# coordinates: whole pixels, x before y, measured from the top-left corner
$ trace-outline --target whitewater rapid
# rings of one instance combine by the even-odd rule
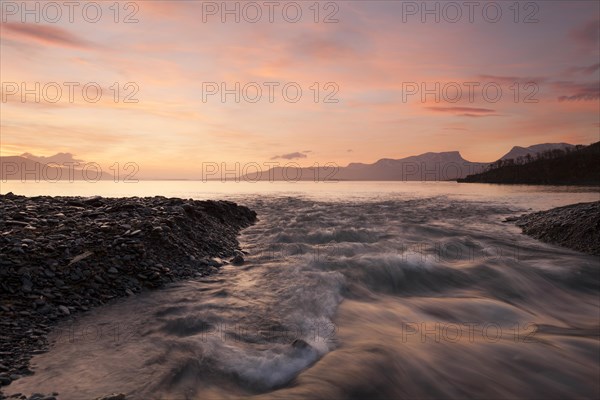
[[[213,276],[185,282],[102,307],[63,325],[53,333],[56,342],[50,352],[34,357],[35,375],[15,381],[8,392],[60,392],[60,399],[92,398],[114,392],[123,392],[133,399],[189,399],[234,398],[251,395],[268,398],[345,399],[384,398],[547,398],[599,398],[600,264],[597,258],[542,243],[525,236],[504,218],[526,211],[521,205],[442,197],[320,201],[295,195],[237,199],[257,211],[260,222],[244,231],[239,241],[247,254],[244,266],[226,266]]]

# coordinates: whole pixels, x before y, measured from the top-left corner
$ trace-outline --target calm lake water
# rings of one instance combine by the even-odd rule
[[[28,196],[48,195],[53,196],[92,196],[97,195],[109,197],[148,196],[160,196],[200,199],[233,199],[255,198],[262,196],[289,196],[324,201],[363,200],[367,201],[400,198],[404,199],[443,196],[455,199],[501,202],[529,207],[536,210],[575,203],[600,200],[600,188],[596,187],[505,185],[483,184],[471,184],[451,182],[297,182],[242,182],[162,181],[142,181],[135,183],[100,181],[95,183],[78,181],[72,182],[30,182],[8,181],[1,182],[0,194],[11,193]]]

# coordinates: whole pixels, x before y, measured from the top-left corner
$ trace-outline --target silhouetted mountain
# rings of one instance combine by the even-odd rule
[[[72,153],[63,153],[61,152],[49,157],[39,156],[29,153],[24,153],[19,156],[21,157],[44,164],[48,164],[52,163],[69,165],[71,163],[84,163],[84,160],[76,159]]]
[[[274,181],[330,181],[345,180],[368,181],[449,181],[464,177],[475,172],[481,171],[489,164],[466,161],[457,150],[452,152],[430,153],[398,159],[382,159],[372,164],[352,163],[345,167],[338,167],[333,164],[317,168],[313,167],[301,168],[290,165],[282,167],[277,167],[257,173],[249,173],[240,179],[247,181],[269,180]]]
[[[533,145],[528,147],[514,146],[507,154],[500,158],[500,160],[506,160],[511,159],[516,160],[520,157],[525,158],[529,155],[534,158],[538,153],[540,153],[551,150],[558,149],[562,150],[569,149],[574,149],[576,146],[566,143],[548,143],[544,144]]]
[[[586,146],[576,146],[574,150],[570,148],[546,150],[529,159],[520,158],[520,162],[512,159],[506,160],[500,160],[490,165],[489,169],[483,173],[475,174],[459,180],[459,182],[480,183],[542,184],[555,185],[600,185],[600,142]]]
[[[516,177],[510,178],[499,173],[489,174],[500,166],[521,167],[525,164],[538,158],[542,155],[547,159],[550,153],[555,155],[573,151],[577,147],[566,143],[550,143],[523,147],[516,146],[495,163],[472,162],[464,159],[458,151],[440,152],[431,152],[399,159],[381,159],[373,164],[351,163],[344,168],[332,163],[317,167],[300,167],[292,161],[270,169],[254,172],[249,168],[248,173],[238,179],[244,181],[337,181],[341,180],[370,181],[451,181],[463,179],[470,182],[474,179],[496,179],[499,183],[505,179],[513,180],[517,183]],[[60,153],[50,157],[38,157],[25,152],[22,156],[0,157],[1,180],[51,181],[80,180],[105,180],[112,179],[111,174],[103,173],[97,178],[96,168],[89,168],[86,176],[81,168],[86,164],[76,160],[71,153]],[[544,181],[544,176],[541,172],[530,178],[519,177],[518,182],[535,183],[539,180]],[[210,180],[222,180],[218,172],[202,178]],[[516,168],[514,173],[523,174],[522,168]],[[232,175],[226,175],[227,180],[233,180]],[[72,166],[74,161],[81,164]],[[568,174],[563,178],[568,180]]]
[[[0,180],[42,181],[52,182],[57,181],[69,181],[84,180],[91,181],[112,179],[111,175],[100,171],[92,164],[81,163],[78,165],[69,163],[73,159],[61,157],[58,159],[67,160],[64,164],[54,161],[47,163],[36,161],[37,157],[30,158],[19,156],[5,156],[0,158]],[[59,153],[58,156],[69,153]],[[46,159],[53,159],[51,157]]]

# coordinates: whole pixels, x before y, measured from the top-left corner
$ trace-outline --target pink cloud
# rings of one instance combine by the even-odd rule
[[[465,112],[479,114],[487,114],[496,112],[492,109],[481,108],[467,107],[429,107],[427,108],[434,111],[443,112],[449,112],[453,113],[460,112]]]
[[[567,70],[566,73],[571,75],[572,74],[584,74],[588,75],[592,74],[597,71],[600,70],[600,63],[598,63],[585,67],[572,67]]]
[[[39,24],[23,23],[8,22],[3,24],[3,28],[8,36],[16,40],[23,41],[33,41],[45,45],[50,45],[66,47],[88,49],[96,46],[92,43],[78,37],[65,29],[53,26]]]
[[[600,19],[595,19],[584,24],[584,25],[574,29],[570,33],[570,37],[577,42],[582,45],[588,47],[597,49],[598,44],[600,40]]]
[[[554,85],[558,90],[570,93],[558,97],[559,102],[570,101],[591,101],[600,99],[600,82],[588,83],[562,82],[556,82]]]

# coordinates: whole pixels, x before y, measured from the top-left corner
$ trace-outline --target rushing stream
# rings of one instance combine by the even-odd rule
[[[14,382],[7,393],[60,392],[60,399],[88,399],[114,392],[123,392],[133,399],[196,399],[229,398],[251,395],[268,398],[345,399],[386,398],[517,398],[530,399],[599,398],[599,387],[599,259],[529,239],[504,218],[527,211],[524,202],[478,200],[447,196],[411,196],[397,195],[321,200],[303,196],[272,195],[237,199],[258,212],[260,222],[244,231],[239,240],[247,254],[244,266],[225,265],[216,274],[119,301],[62,324],[52,335],[55,342],[50,352],[34,357],[35,375]]]

